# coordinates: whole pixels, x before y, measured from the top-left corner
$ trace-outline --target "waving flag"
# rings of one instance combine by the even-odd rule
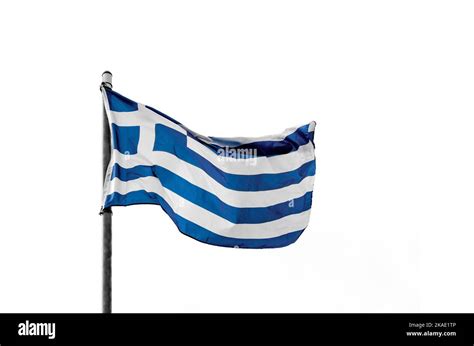
[[[282,134],[256,138],[223,138],[202,136],[154,108],[137,103],[103,86],[102,91],[112,137],[112,152],[104,183],[103,208],[141,204],[159,204],[182,233],[200,241],[219,246],[249,248],[272,248],[285,246],[295,242],[309,223],[315,169],[314,144],[314,121],[303,126],[285,130]]]

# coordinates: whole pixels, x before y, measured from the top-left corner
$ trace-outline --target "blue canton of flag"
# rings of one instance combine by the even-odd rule
[[[180,232],[202,242],[219,246],[249,248],[273,248],[286,246],[296,241],[307,226],[309,221],[315,171],[316,167],[313,142],[315,122],[299,127],[289,129],[278,135],[255,138],[223,138],[202,136],[154,108],[137,103],[106,87],[101,87],[112,136],[112,153],[104,184],[103,208],[141,204],[159,204],[176,225]]]

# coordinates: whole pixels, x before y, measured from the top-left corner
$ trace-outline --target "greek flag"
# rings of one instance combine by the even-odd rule
[[[103,193],[103,208],[141,204],[159,204],[176,225],[180,232],[202,242],[218,246],[248,248],[273,248],[286,246],[296,241],[309,223],[315,168],[314,145],[313,141],[315,122],[289,129],[278,135],[253,138],[226,138],[202,136],[161,112],[151,107],[137,103],[119,94],[106,86],[101,87],[111,133],[112,143],[111,159],[106,174]]]

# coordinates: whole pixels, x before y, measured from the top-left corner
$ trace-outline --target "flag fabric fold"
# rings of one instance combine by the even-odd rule
[[[286,246],[296,241],[308,225],[310,214],[316,165],[314,154],[314,134],[315,122],[289,129],[277,135],[254,138],[227,138],[203,136],[191,130],[167,115],[151,107],[137,103],[106,87],[101,87],[112,138],[112,152],[104,183],[103,198],[103,208],[141,204],[159,204],[182,233],[202,242],[218,246],[248,248],[272,248]]]

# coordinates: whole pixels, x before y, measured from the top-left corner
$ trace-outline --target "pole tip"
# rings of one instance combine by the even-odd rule
[[[112,88],[112,73],[109,71],[104,71],[102,74],[102,85],[106,86],[107,87]]]

